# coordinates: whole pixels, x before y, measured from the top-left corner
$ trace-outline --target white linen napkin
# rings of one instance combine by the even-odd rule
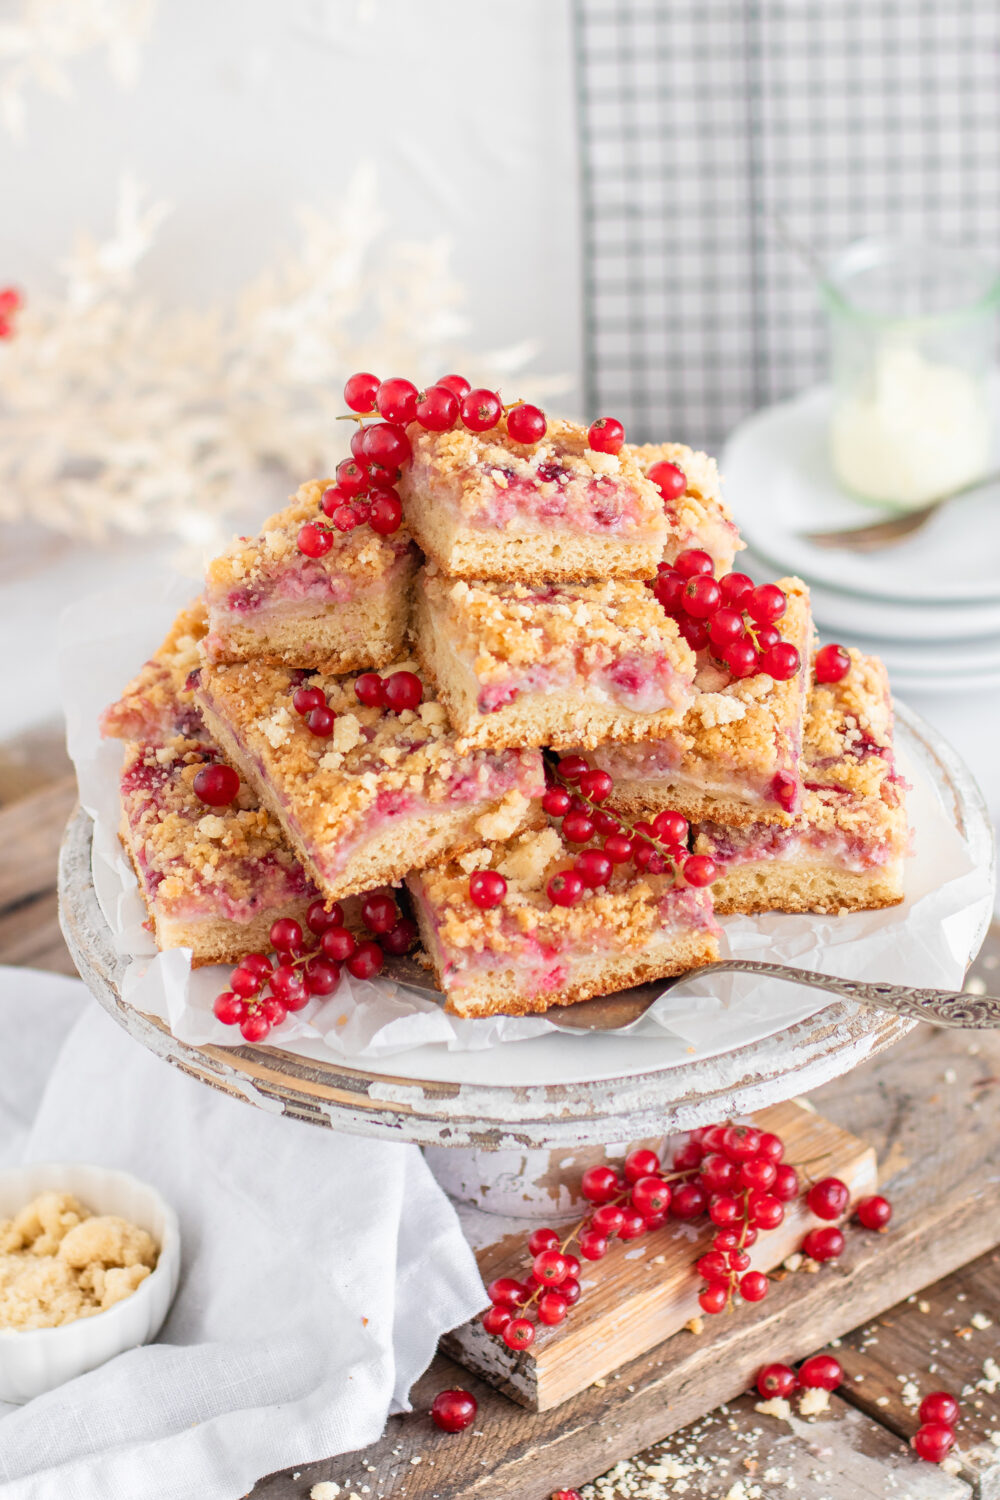
[[[473,1315],[486,1301],[476,1264],[451,1207],[415,1146],[349,1137],[264,1112],[191,1080],[143,1049],[90,1001],[79,981],[0,967],[0,1160],[85,1160],[128,1170],[159,1189],[180,1215],[183,1265],[178,1295],[157,1343],[130,1352],[20,1408],[0,1406],[0,1494],[7,1500],[192,1500],[237,1500],[268,1472],[363,1447],[380,1437],[389,1413],[407,1408],[407,1392],[432,1358],[439,1335]],[[60,1051],[56,1035],[73,1023]]]

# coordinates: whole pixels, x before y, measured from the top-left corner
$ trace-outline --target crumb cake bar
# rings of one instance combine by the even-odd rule
[[[121,780],[122,816],[120,838],[135,870],[158,948],[191,948],[193,966],[238,962],[247,952],[269,948],[269,928],[276,919],[290,916],[301,923],[316,891],[278,825],[244,783],[234,804],[222,808],[208,806],[194,793],[193,780],[200,768],[220,759],[212,747],[178,733],[159,744],[127,744]]]
[[[384,666],[399,654],[405,634],[416,551],[405,528],[385,537],[363,524],[347,532],[332,531],[333,547],[321,558],[305,556],[297,547],[297,536],[304,523],[323,518],[321,503],[325,482],[312,481],[301,486],[289,505],[266,522],[259,537],[238,539],[207,568],[205,598],[208,609],[208,634],[205,644],[207,659],[216,662],[251,660],[338,672]]]
[[[574,907],[553,906],[545,893],[549,877],[572,866],[574,854],[554,828],[546,827],[497,844],[491,843],[407,877],[422,939],[451,1012],[464,1017],[540,1012],[685,971],[718,959],[717,928],[708,891],[674,886],[669,875],[629,877],[617,870],[609,886],[592,890]],[[498,870],[508,882],[503,904],[481,911],[469,898],[470,872],[488,868]]]
[[[542,442],[525,446],[508,437],[505,423],[481,435],[461,428],[434,434],[413,423],[408,431],[413,452],[399,485],[407,524],[422,549],[445,573],[461,578],[510,580],[527,583],[653,577],[667,541],[669,528],[660,493],[629,456],[598,453],[589,448],[586,427],[552,418]]]
[[[735,681],[701,652],[695,700],[678,727],[664,735],[633,744],[605,744],[587,753],[591,763],[609,772],[616,786],[609,805],[628,815],[646,817],[667,809],[677,810],[691,821],[713,820],[733,826],[747,826],[761,821],[789,825],[802,806],[801,750],[813,632],[808,592],[799,579],[785,578],[780,584],[788,599],[785,615],[776,623],[780,634],[798,648],[804,668],[788,681],[778,682],[763,673]]]
[[[595,745],[606,740],[637,740],[675,724],[692,699],[697,658],[643,583],[627,580],[558,585],[475,582],[451,579],[431,567],[419,573],[415,591],[414,647],[457,733],[474,744],[496,747]]]
[[[712,888],[717,912],[807,911],[828,912],[883,908],[903,900],[903,867],[909,844],[903,782],[894,768],[892,707],[886,670],[878,659],[850,650],[851,668],[841,682],[814,686],[807,713],[803,749],[804,791],[802,811],[789,828],[764,823],[740,828],[707,821],[696,828],[695,852],[709,855],[719,867],[720,877]]]
[[[193,683],[191,675],[201,664],[201,644],[207,632],[207,617],[203,602],[199,600],[180,611],[163,643],[127,686],[120,699],[104,711],[99,722],[103,737],[162,744],[166,738],[179,733],[195,739],[204,733],[200,713],[193,701]]]
[[[731,570],[736,554],[746,546],[722,496],[720,478],[716,460],[703,452],[696,451],[680,443],[624,445],[622,452],[628,454],[646,475],[656,463],[668,462],[681,471],[686,478],[686,488],[680,496],[663,501],[671,528],[662,560],[672,563],[680,552],[693,548],[703,550],[712,557],[719,575]]]
[[[484,751],[462,746],[448,727],[444,708],[426,688],[419,708],[396,712],[359,703],[352,676],[337,678],[252,663],[204,668],[195,695],[212,736],[286,830],[289,840],[324,895],[332,899],[399,880],[410,870],[471,843],[508,836],[542,815],[538,800],[544,789],[544,771],[538,750]],[[316,737],[294,708],[293,693],[300,685],[320,689],[336,717],[329,737]],[[412,671],[417,664],[400,661],[393,671]]]

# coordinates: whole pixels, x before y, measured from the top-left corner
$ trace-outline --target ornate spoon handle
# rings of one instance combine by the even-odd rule
[[[1000,1027],[1000,1000],[989,996],[938,989],[921,989],[875,981],[869,982],[847,979],[789,966],[753,960],[727,959],[700,968],[677,978],[692,978],[713,972],[731,971],[757,973],[827,991],[840,997],[893,1013],[953,1028],[984,1029]]]

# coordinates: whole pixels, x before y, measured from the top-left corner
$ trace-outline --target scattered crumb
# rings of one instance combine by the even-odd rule
[[[703,1331],[704,1327],[704,1319],[699,1315],[695,1315],[686,1322],[684,1326],[689,1331],[696,1335],[700,1335]]]
[[[799,1413],[805,1417],[814,1417],[828,1410],[830,1393],[826,1389],[815,1387],[817,1388],[807,1388],[803,1393],[799,1402]]]
[[[987,1316],[980,1312],[973,1314],[970,1320],[972,1327],[978,1331],[982,1331],[992,1326],[992,1320]]]
[[[310,1493],[310,1500],[336,1500],[341,1493],[341,1487],[333,1481],[322,1481],[312,1486]]]
[[[920,1403],[920,1393],[918,1388],[912,1380],[905,1379],[901,1391],[901,1400],[903,1405],[909,1409],[916,1409]]]
[[[777,1420],[788,1422],[791,1414],[791,1406],[786,1398],[775,1397],[765,1401],[755,1403],[754,1410],[762,1414],[772,1416]]]
[[[925,1300],[921,1300],[918,1304],[918,1310],[923,1314],[929,1314],[931,1311],[931,1304]]]

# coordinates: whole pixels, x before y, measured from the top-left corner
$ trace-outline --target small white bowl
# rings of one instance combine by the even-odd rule
[[[155,1190],[125,1172],[82,1163],[44,1163],[0,1170],[0,1218],[11,1218],[43,1191],[52,1190],[74,1195],[94,1214],[115,1214],[149,1232],[161,1249],[156,1268],[128,1297],[101,1312],[58,1327],[26,1330],[0,1329],[0,1401],[20,1404],[100,1365],[120,1353],[156,1338],[177,1289],[180,1267],[180,1236],[176,1213]]]

